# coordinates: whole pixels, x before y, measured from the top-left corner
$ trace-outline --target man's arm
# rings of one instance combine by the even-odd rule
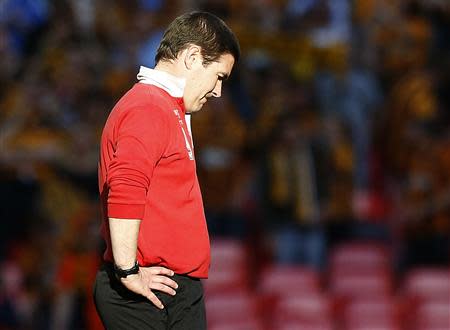
[[[153,290],[161,291],[173,295],[177,294],[175,290],[178,286],[175,281],[167,277],[175,275],[172,270],[162,267],[139,267],[139,274],[130,275],[125,278],[121,278],[122,284],[130,290],[146,297],[156,306],[161,309],[165,307],[152,291]],[[109,225],[112,249],[115,265],[122,269],[130,269],[135,263],[136,259],[137,243],[140,224],[141,220],[135,219],[127,219],[109,218]]]
[[[141,220],[135,219],[125,219],[109,218],[109,222],[111,242],[115,265],[122,269],[128,269],[132,267],[136,260],[137,242],[140,224]]]

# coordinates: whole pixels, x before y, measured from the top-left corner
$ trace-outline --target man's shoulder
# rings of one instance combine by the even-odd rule
[[[158,109],[162,110],[168,107],[171,103],[170,96],[161,89],[153,85],[145,84],[141,83],[137,83],[129,90],[124,94],[117,104],[118,107],[123,108],[134,108],[149,107]]]
[[[152,85],[147,85],[136,83],[133,87],[128,90],[119,100],[109,114],[107,121],[106,126],[111,127],[119,127],[127,123],[133,123],[133,125],[145,125],[148,121],[159,122],[169,122],[170,116],[173,107],[170,98],[161,90],[157,87]]]

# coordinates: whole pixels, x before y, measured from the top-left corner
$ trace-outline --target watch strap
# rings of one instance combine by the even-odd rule
[[[118,266],[114,264],[114,270],[115,274],[119,279],[121,278],[125,278],[130,275],[138,274],[139,270],[139,266],[138,261],[135,261],[135,263],[132,268],[126,269],[122,269],[118,267]]]

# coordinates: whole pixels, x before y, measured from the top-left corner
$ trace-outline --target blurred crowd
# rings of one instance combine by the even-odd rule
[[[164,28],[174,17],[188,10],[201,9],[215,13],[230,25],[240,40],[243,56],[226,85],[222,98],[207,104],[205,110],[192,116],[197,165],[211,239],[226,237],[240,240],[251,246],[255,270],[267,263],[304,264],[319,270],[325,268],[330,249],[345,240],[374,240],[385,243],[395,256],[395,269],[399,274],[415,265],[450,265],[450,134],[449,95],[450,75],[449,28],[450,4],[444,0],[212,0],[206,1],[184,0],[5,0],[0,2],[0,315],[0,329],[95,329],[98,325],[91,299],[91,285],[102,253],[97,181],[98,146],[102,127],[114,103],[135,82],[139,65],[154,66],[154,54]]]

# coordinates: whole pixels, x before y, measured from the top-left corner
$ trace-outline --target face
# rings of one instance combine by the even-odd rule
[[[184,104],[188,113],[196,112],[200,110],[210,97],[221,97],[222,83],[230,75],[234,62],[234,57],[230,54],[224,54],[216,61],[211,63],[206,66],[203,65],[201,56],[198,57],[198,60],[193,62],[190,68],[188,78],[187,76],[184,97]]]

